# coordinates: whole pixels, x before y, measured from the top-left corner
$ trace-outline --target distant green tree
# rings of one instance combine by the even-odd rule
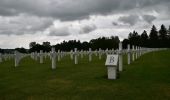
[[[130,44],[129,41],[129,39],[124,39],[122,43],[123,45],[123,49],[127,49],[127,45]]]
[[[31,42],[29,45],[30,48],[34,47],[34,45],[35,47],[37,43],[35,42]]]
[[[4,50],[0,48],[0,53],[4,53]]]
[[[28,53],[28,49],[27,51],[26,49],[22,47],[20,48],[15,48],[15,50],[21,53]]]
[[[43,42],[42,47],[43,45],[43,51],[45,52],[49,52],[51,48],[50,42],[46,41],[48,42]]]

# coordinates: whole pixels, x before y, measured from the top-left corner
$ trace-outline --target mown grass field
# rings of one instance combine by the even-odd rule
[[[161,51],[149,53],[144,55],[130,65],[127,65],[126,56],[124,56],[124,71],[120,73],[120,78],[116,80],[107,80],[107,72],[105,64],[105,56],[100,61],[94,54],[92,62],[88,62],[88,56],[84,57],[84,59],[80,59],[78,65],[74,65],[74,61],[70,60],[70,57],[65,57],[59,62],[57,62],[57,66],[56,70],[51,70],[51,61],[48,59],[45,60],[44,64],[40,64],[28,57],[22,60],[19,67],[14,68],[14,60],[6,61],[0,64],[0,100],[170,100],[170,49],[165,51]]]

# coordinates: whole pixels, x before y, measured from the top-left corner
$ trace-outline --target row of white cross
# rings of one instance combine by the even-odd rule
[[[91,47],[90,49],[89,47],[89,51],[82,51],[84,50],[78,51],[76,47],[74,50],[74,53],[72,49],[70,52],[65,52],[58,50],[58,52],[55,51],[55,47],[54,49],[53,47],[50,53],[43,53],[42,49],[41,51],[40,49],[40,53],[34,52],[30,54],[23,54],[16,51],[15,51],[14,55],[15,59],[15,67],[19,66],[19,63],[22,58],[29,56],[31,56],[31,58],[37,61],[38,61],[39,58],[40,60],[41,65],[43,62],[44,56],[46,59],[48,55],[49,56],[51,60],[51,65],[52,69],[56,69],[57,64],[56,63],[56,57],[59,62],[64,56],[69,55],[72,60],[74,59],[74,63],[77,64],[78,64],[78,56],[80,55],[82,59],[84,55],[88,55],[89,61],[90,63],[92,60],[92,56],[93,54],[97,56],[99,56],[99,60],[102,59],[102,55],[105,54],[118,54],[119,56],[119,71],[122,71],[123,69],[123,54],[127,54],[128,60],[128,64],[130,64],[132,60],[133,61],[138,58],[143,54],[149,52],[158,50],[162,50],[163,48],[160,49],[156,48],[144,48],[136,46],[132,46],[132,49],[130,49],[130,45],[128,45],[128,49],[122,49],[122,44],[120,41],[119,45],[119,49],[117,50],[107,50],[109,49],[104,50],[100,49],[97,51],[98,50],[92,51]],[[9,57],[9,54],[3,57],[1,53],[0,55],[0,63],[1,63],[3,58],[11,57],[11,54]]]

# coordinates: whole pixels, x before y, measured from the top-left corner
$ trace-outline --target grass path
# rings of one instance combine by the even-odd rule
[[[57,62],[57,70],[51,70],[51,63],[49,59],[46,59],[44,64],[40,64],[34,61],[28,57],[22,60],[18,68],[14,68],[14,61],[12,60],[0,63],[0,100],[170,100],[170,50],[162,51],[150,53],[144,55],[139,59],[134,62],[128,66],[126,61],[124,63],[124,71],[120,73],[120,78],[117,80],[107,80],[107,71],[104,65],[105,57],[101,60],[94,56],[92,62],[88,62],[87,56],[83,59],[80,60],[78,65],[74,65],[74,61],[71,61],[69,57],[66,57],[59,62]],[[126,59],[124,56],[124,61]]]

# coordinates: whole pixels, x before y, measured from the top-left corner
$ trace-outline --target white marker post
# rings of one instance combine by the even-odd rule
[[[95,56],[98,56],[97,50],[95,50]]]
[[[122,42],[120,42],[119,45],[119,69],[118,67],[119,71],[123,71],[123,62],[122,49]]]
[[[36,50],[35,55],[35,59],[37,62],[38,58],[38,54]]]
[[[77,52],[77,48],[74,48],[74,52],[75,64],[78,64],[78,60],[77,55],[78,57]]]
[[[101,60],[102,55],[102,51],[100,47],[99,49],[99,60]]]
[[[142,54],[142,47],[140,47],[140,51],[139,55],[141,58]]]
[[[136,46],[136,59],[138,59],[138,46]]]
[[[59,62],[61,58],[59,57],[62,55],[59,49],[58,51],[58,55],[57,53],[58,59]]]
[[[52,64],[52,69],[56,69],[56,55],[55,48],[53,46],[51,54]]]
[[[40,62],[42,65],[43,61],[43,50],[40,50]]]
[[[83,58],[84,52],[85,51],[81,50],[81,58]]]
[[[130,45],[128,43],[128,66],[131,62],[131,56]]]
[[[118,64],[117,66],[118,62],[118,55],[107,55],[107,58],[105,64],[107,66],[108,78],[109,79],[116,79],[117,77],[117,72]]]
[[[92,60],[92,55],[91,48],[89,48],[89,62],[93,61]]]
[[[15,55],[14,53],[15,57],[15,67],[18,67],[19,65],[19,55],[18,51],[15,51]]]
[[[133,44],[132,49],[132,61],[136,60],[135,59],[135,48]]]
[[[73,50],[70,51],[70,57],[72,61],[73,59]]]

